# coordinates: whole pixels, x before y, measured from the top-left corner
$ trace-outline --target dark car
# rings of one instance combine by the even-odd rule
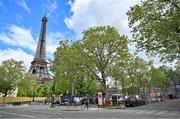
[[[57,99],[59,100],[55,100],[53,104],[56,105],[64,105],[68,104],[68,100],[64,99]]]
[[[130,106],[131,107],[138,106],[138,100],[133,96],[129,96],[129,97],[125,99],[125,105],[126,107]]]
[[[92,96],[90,97],[89,98],[89,103],[92,104],[96,104],[96,97]]]
[[[136,101],[136,106],[139,106],[147,104],[146,103],[146,99],[137,98]]]

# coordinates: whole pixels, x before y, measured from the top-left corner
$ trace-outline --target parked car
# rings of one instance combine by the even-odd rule
[[[68,100],[64,99],[59,99],[55,100],[53,104],[56,105],[67,105],[69,103]]]
[[[123,94],[113,94],[111,98],[111,100],[113,103],[114,104],[120,104],[124,103],[124,98]]]
[[[98,97],[92,96],[90,97],[89,98],[89,104],[96,104],[96,98]]]
[[[125,106],[128,107],[128,106],[133,107],[138,105],[138,100],[133,96],[128,96],[125,100]]]
[[[125,104],[126,106],[130,106],[134,107],[135,106],[139,106],[147,104],[147,99],[143,98],[145,99],[140,98],[138,95],[133,95],[131,96],[126,96],[125,100]]]

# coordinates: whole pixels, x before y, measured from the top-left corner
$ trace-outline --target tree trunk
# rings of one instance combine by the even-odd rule
[[[6,93],[3,98],[3,104],[5,104],[5,99],[7,95]]]
[[[173,78],[172,82],[173,80],[174,90],[174,95],[175,97],[173,98],[176,98],[177,91],[176,82]]]
[[[32,101],[34,102],[35,94],[36,85],[35,84],[33,91],[33,97]]]
[[[124,79],[122,79],[122,94],[125,94],[124,89],[125,85],[124,87],[125,82],[124,84]]]
[[[102,91],[105,95],[104,96],[105,100],[107,98],[107,94],[106,90],[107,92],[106,80],[103,80],[102,85],[103,86],[102,89],[103,87]]]
[[[106,84],[106,80],[105,71],[103,70],[101,71],[102,77],[102,82],[104,94],[106,91],[106,87],[107,89]]]
[[[71,96],[74,96],[74,91],[75,93],[74,88],[74,80],[72,80],[71,87]]]

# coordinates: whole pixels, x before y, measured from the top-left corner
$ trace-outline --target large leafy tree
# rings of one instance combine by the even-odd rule
[[[9,94],[13,93],[17,87],[18,81],[20,81],[23,77],[24,71],[25,73],[25,68],[23,64],[24,63],[20,61],[16,61],[12,59],[4,61],[3,61],[1,65],[0,66],[0,94],[1,92],[4,96],[5,97]]]
[[[111,63],[110,72],[112,79],[113,77],[114,82],[114,86],[119,89],[123,89],[120,91],[125,94],[126,93],[127,93],[128,93],[126,89],[126,92],[125,92],[125,89],[128,85],[129,87],[130,82],[129,81],[130,77],[129,79],[129,75],[127,71],[128,68],[126,67],[130,67],[130,64],[132,67],[131,63],[129,63],[131,60],[131,55],[129,54],[130,55],[125,55],[127,56],[122,58],[124,59],[122,60],[118,58],[117,58],[115,62],[117,62],[112,64]]]
[[[52,63],[51,69],[54,74],[54,76],[56,87],[56,92],[67,93],[71,93],[69,94],[74,95],[75,91],[75,84],[77,77],[78,79],[79,73],[80,73],[78,69],[78,64],[76,63],[80,60],[77,59],[79,55],[78,56],[77,49],[75,47],[73,42],[65,41],[60,41],[60,45],[57,49],[57,50],[54,54],[54,59]]]
[[[129,78],[129,83],[128,87],[132,87],[129,89],[134,89],[134,91],[133,92],[137,94],[138,93],[144,94],[145,92],[145,88],[147,87],[147,83],[149,79],[149,72],[151,64],[151,62],[144,61],[142,58],[131,56],[127,62],[126,66],[125,68]]]
[[[114,63],[116,63],[117,59],[119,60],[123,60],[123,59],[128,53],[128,49],[127,45],[128,41],[126,37],[125,36],[121,36],[115,28],[110,26],[99,26],[101,27],[96,27],[90,28],[84,31],[83,33],[83,37],[81,41],[71,42],[65,41],[61,41],[59,46],[54,54],[54,58],[52,68],[51,68],[55,75],[55,78],[61,80],[63,79],[69,81],[67,84],[72,90],[72,95],[75,90],[75,88],[81,90],[78,85],[82,85],[84,80],[84,82],[85,92],[90,93],[91,88],[92,89],[98,89],[98,85],[93,85],[95,84],[99,84],[94,82],[99,81],[101,85],[101,90],[105,92],[107,87],[107,80],[111,77],[110,70],[111,70],[110,65]],[[79,82],[82,78],[83,76],[83,81]],[[64,82],[65,84],[64,80],[59,82]]]
[[[83,50],[84,56],[86,60],[83,68],[87,70],[90,75],[92,76],[101,83],[102,89],[102,91],[106,91],[107,87],[107,81],[111,75],[109,74],[110,67],[112,63],[116,63],[117,57],[119,60],[123,60],[123,59],[128,53],[128,49],[127,45],[128,41],[126,37],[125,36],[121,36],[115,28],[110,26],[101,26],[99,27],[93,27],[88,29],[83,32]]]
[[[82,55],[81,49],[83,44],[78,41],[74,42],[64,41],[60,41],[60,46],[59,46],[54,54],[54,59],[52,62],[52,64],[51,69],[54,74],[55,83],[56,87],[55,85],[56,94],[62,93],[64,94],[77,95],[92,94],[96,92],[97,91],[93,91],[90,89],[94,89],[96,90],[98,86],[98,82],[97,85],[90,76],[85,73],[86,71],[83,67],[84,61],[86,61]]]
[[[161,58],[170,61],[179,60],[180,58],[180,1],[178,0],[144,0],[139,4],[135,5],[132,7],[130,9],[127,13],[127,14],[129,18],[129,26],[134,29],[132,30],[134,39],[133,40],[136,44],[139,49],[141,49],[145,50],[150,53],[155,54],[157,53],[160,54]]]

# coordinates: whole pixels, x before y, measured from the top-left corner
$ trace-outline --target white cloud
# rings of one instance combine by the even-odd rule
[[[33,37],[30,29],[23,28],[15,25],[11,25],[8,29],[9,31],[0,34],[0,41],[11,46],[15,46],[20,48],[24,48],[29,50],[35,53],[37,46],[38,42],[37,44],[39,38],[37,38],[37,42]],[[51,33],[47,33],[46,41],[46,45],[47,55],[48,57],[52,58],[52,55],[58,46],[59,44],[59,40],[63,39],[64,37],[64,35],[62,33],[58,32],[49,32]]]
[[[119,29],[120,34],[123,34],[129,36],[130,39],[131,37],[130,30],[128,26],[128,18],[126,14],[126,13],[130,8],[132,6],[136,4],[140,3],[141,0],[74,0],[74,2],[71,1],[73,0],[69,0],[68,4],[70,5],[71,9],[72,15],[68,17],[66,17],[64,21],[68,28],[73,30],[73,31],[77,33],[77,37],[81,36],[82,31],[87,29],[89,27],[106,25],[110,25],[115,27]],[[139,56],[146,60],[154,60],[154,65],[158,67],[159,66],[163,64],[161,63],[160,62],[158,56],[154,57],[149,57],[144,53],[146,52],[139,52],[138,55]],[[136,48],[134,45],[130,44],[129,45],[130,50],[132,53],[135,52]]]
[[[8,30],[9,30],[9,32],[3,33],[0,34],[0,41],[2,41],[7,44],[14,46],[17,46],[29,49],[33,51],[35,51],[36,45],[37,44],[32,36],[31,30],[23,28],[20,27],[15,25],[11,25]]]
[[[31,13],[31,11],[26,2],[26,0],[18,0],[17,4],[21,6],[23,8],[29,13]]]
[[[131,6],[141,1],[139,0],[75,0],[72,4],[71,1],[69,3],[71,7],[72,16],[65,18],[65,23],[69,29],[71,29],[79,34],[81,34],[81,32],[89,27],[103,25],[110,25],[114,26],[119,29],[119,30],[121,34],[130,35],[129,30],[127,22],[128,20],[126,13],[129,10],[130,6]]]
[[[5,60],[11,59],[11,58],[16,60],[19,61],[24,61],[24,63],[27,69],[30,67],[30,64],[33,59],[33,56],[28,54],[21,49],[19,48],[17,49],[12,49],[0,50],[0,63]]]
[[[64,38],[64,35],[62,33],[58,32],[50,32],[52,33],[48,33],[47,36],[47,57],[51,57],[52,59],[52,54],[54,53],[56,49],[59,45],[59,41]]]
[[[47,13],[49,16],[58,8],[57,3],[56,1],[48,1],[47,5],[46,3]]]
[[[57,4],[55,0],[53,3],[49,5],[49,12],[54,12],[57,8]]]

